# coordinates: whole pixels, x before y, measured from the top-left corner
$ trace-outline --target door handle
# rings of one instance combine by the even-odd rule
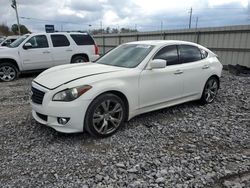
[[[71,49],[67,49],[66,51],[70,52],[74,50]]]
[[[51,52],[49,51],[43,51],[43,54],[47,54]]]
[[[209,67],[209,65],[205,65],[201,68],[204,69],[208,69]]]
[[[180,70],[176,70],[176,72],[174,74],[178,75],[176,74],[182,74],[184,72]]]

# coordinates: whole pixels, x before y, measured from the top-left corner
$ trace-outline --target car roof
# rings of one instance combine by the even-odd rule
[[[141,44],[157,46],[159,47],[167,45],[176,45],[185,44],[195,46],[201,49],[205,50],[210,53],[214,55],[216,55],[216,54],[212,52],[212,51],[205,47],[199,44],[187,41],[175,40],[146,40],[144,41],[137,41],[126,43],[127,44]]]
[[[21,36],[15,35],[11,35],[13,36],[9,36],[6,38],[4,39],[16,39],[20,37]]]
[[[46,35],[61,34],[77,34],[80,35],[78,34],[86,35],[90,35],[86,32],[58,32],[48,33],[44,32],[41,32],[37,33],[32,33],[32,35]]]
[[[126,44],[139,44],[152,45],[156,46],[161,45],[176,44],[188,44],[197,46],[198,44],[192,42],[177,40],[147,40],[143,41],[140,41],[130,42]]]

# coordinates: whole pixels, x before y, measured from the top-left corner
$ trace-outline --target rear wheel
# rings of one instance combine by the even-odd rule
[[[18,77],[18,71],[15,65],[14,65],[10,63],[1,63],[0,66],[0,80],[6,82],[12,81]]]
[[[88,60],[83,56],[77,56],[73,58],[71,62],[72,63],[81,63],[88,62]]]
[[[217,78],[213,77],[212,77],[210,78],[209,78],[205,85],[201,99],[200,99],[203,104],[212,103],[214,100],[217,94],[219,87],[219,82]]]
[[[111,135],[115,133],[121,126],[124,122],[125,118],[125,107],[124,103],[118,96],[108,93],[100,96],[95,99],[90,105],[86,113],[85,120],[85,128],[91,135],[99,137],[106,137]]]

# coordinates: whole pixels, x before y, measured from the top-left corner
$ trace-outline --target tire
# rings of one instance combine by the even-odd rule
[[[85,58],[87,57],[81,56],[77,56],[73,58],[72,57],[71,63],[82,63],[87,62],[89,61]]]
[[[87,132],[93,136],[98,137],[107,137],[112,135],[123,125],[125,120],[126,110],[124,103],[119,97],[115,95],[110,93],[106,93],[106,94],[101,95],[95,99],[93,101],[89,106],[85,116],[84,127]]]
[[[9,82],[15,80],[17,77],[18,79],[18,75],[19,73],[17,67],[11,63],[0,63],[0,81],[7,82]]]
[[[202,96],[200,100],[201,103],[204,104],[212,103],[214,100],[217,94],[219,87],[219,80],[215,77],[210,77],[207,81],[203,90]]]

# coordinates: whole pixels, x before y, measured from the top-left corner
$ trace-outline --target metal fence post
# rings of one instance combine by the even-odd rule
[[[105,37],[104,34],[102,38],[103,40],[103,47],[102,45],[103,49],[103,56],[105,53]]]

